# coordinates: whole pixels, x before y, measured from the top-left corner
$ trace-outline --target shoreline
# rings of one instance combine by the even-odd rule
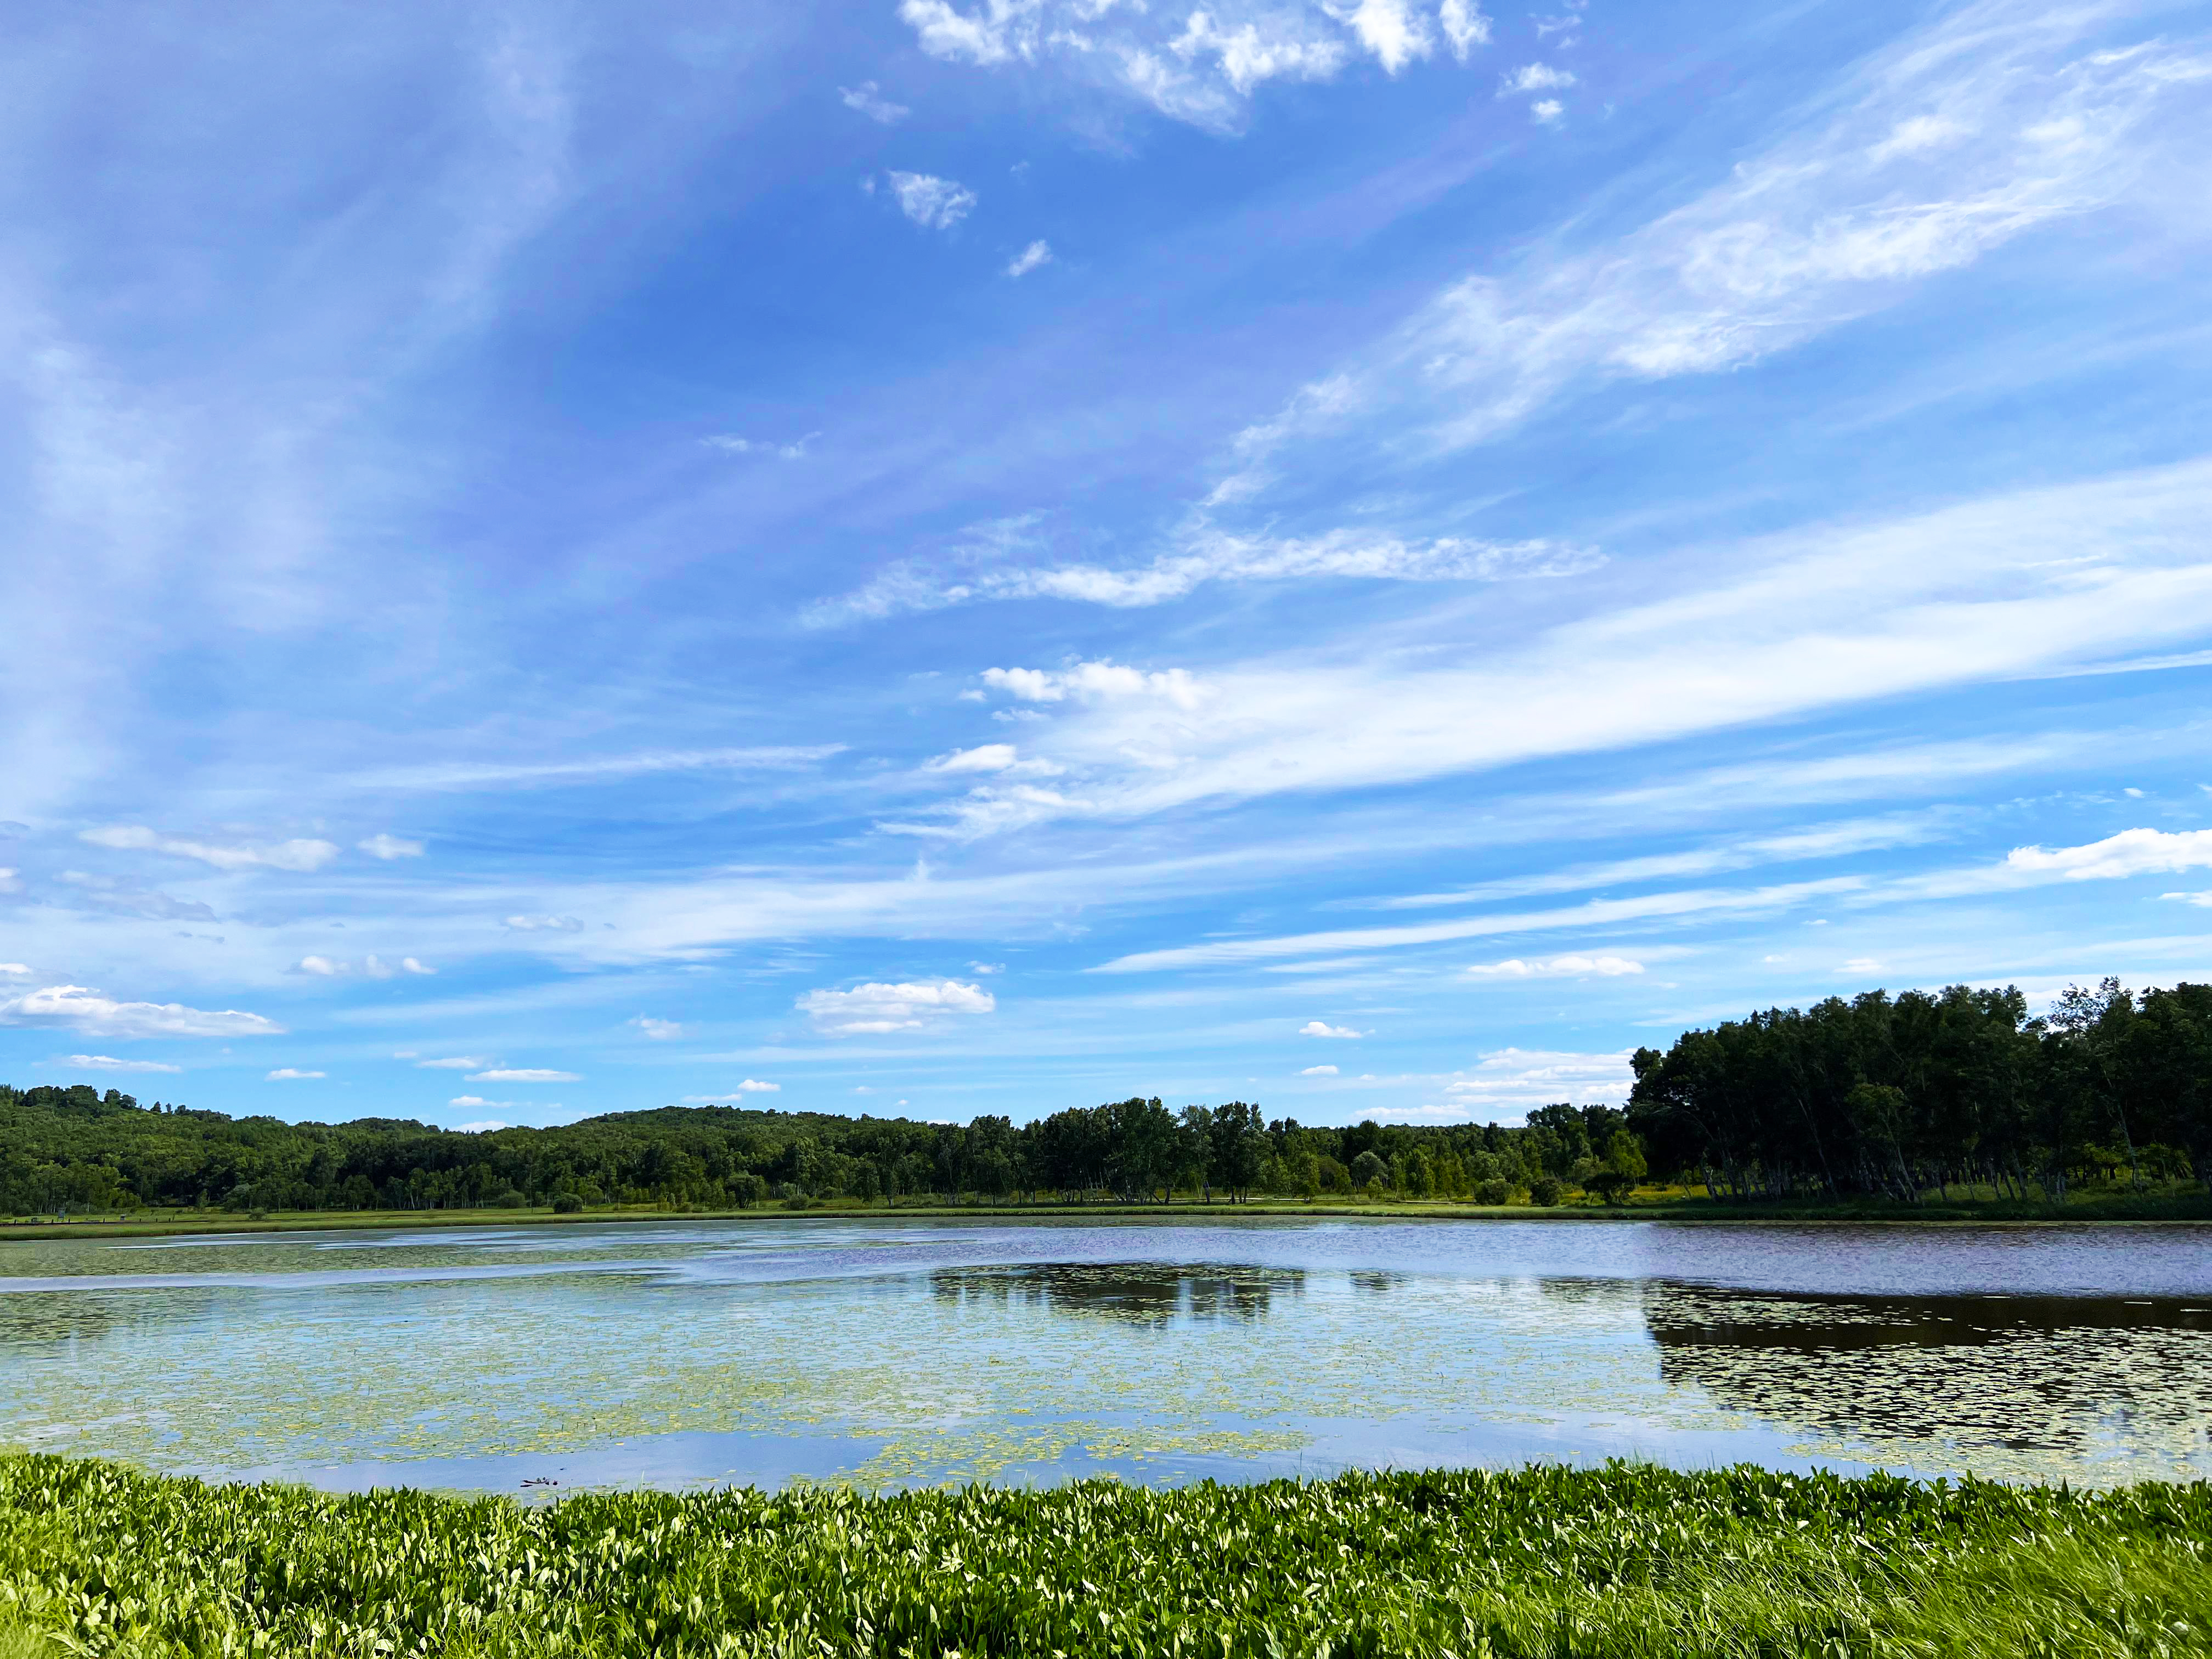
[[[1489,1206],[1455,1203],[1334,1203],[1278,1200],[1248,1203],[946,1205],[899,1206],[825,1204],[796,1211],[778,1206],[684,1211],[644,1206],[557,1213],[546,1207],[474,1210],[281,1212],[258,1217],[232,1212],[174,1212],[75,1221],[19,1219],[0,1224],[0,1243],[111,1238],[249,1236],[289,1233],[745,1221],[768,1225],[801,1221],[1025,1221],[1043,1224],[1098,1224],[1122,1221],[1288,1218],[1485,1223],[1513,1222],[1930,1228],[2154,1226],[2212,1227],[2212,1200],[2155,1200],[2136,1213],[2108,1213],[2100,1206],[2078,1213],[2025,1214],[2013,1203],[1935,1205],[1921,1214],[1856,1210],[1844,1206],[1803,1208],[1749,1205],[1738,1211],[1709,1200],[1664,1200],[1625,1206]],[[2202,1213],[2156,1213],[2186,1207]]]

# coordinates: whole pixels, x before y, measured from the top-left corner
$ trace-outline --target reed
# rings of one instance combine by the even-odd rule
[[[839,1488],[580,1495],[541,1507],[399,1490],[339,1498],[285,1486],[211,1486],[92,1462],[21,1455],[0,1460],[0,1659],[115,1655],[276,1656],[2181,1656],[2212,1652],[2212,1486],[2151,1484],[2107,1492],[1734,1470],[1686,1474],[1644,1466],[1346,1475],[1328,1481],[1147,1490],[1097,1481],[1045,1490],[979,1487],[872,1496]]]

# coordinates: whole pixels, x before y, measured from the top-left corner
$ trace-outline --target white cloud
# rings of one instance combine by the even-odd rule
[[[1320,578],[1417,582],[1485,582],[1566,577],[1592,570],[1606,562],[1595,548],[1543,538],[1506,543],[1454,537],[1412,540],[1364,531],[1337,530],[1310,538],[1235,534],[1196,520],[1178,533],[1175,548],[1141,565],[1121,568],[1087,564],[1048,565],[1026,563],[943,578],[913,562],[895,565],[855,592],[814,608],[807,616],[816,625],[971,603],[1045,599],[1119,608],[1145,607],[1179,599],[1209,583],[1304,580]]]
[[[881,95],[878,83],[871,79],[853,88],[839,88],[840,100],[847,106],[882,125],[891,126],[912,112],[908,107],[890,101]]]
[[[292,839],[270,847],[228,846],[162,836],[143,826],[114,826],[82,830],[78,839],[88,844],[117,850],[144,850],[199,861],[226,871],[259,867],[302,873],[313,872],[339,854],[336,844],[319,839]]]
[[[175,1065],[160,1062],[120,1059],[104,1055],[74,1054],[68,1057],[68,1065],[74,1069],[128,1073],[165,1074],[179,1073],[183,1068]]]
[[[541,1068],[495,1068],[470,1073],[466,1080],[529,1083],[565,1083],[582,1080],[580,1075],[568,1072]]]
[[[302,1070],[287,1067],[272,1070],[266,1074],[264,1080],[277,1081],[320,1079],[325,1078],[327,1074],[320,1070]]]
[[[2212,866],[2212,830],[2167,832],[2143,828],[2129,830],[2084,846],[2049,849],[2036,846],[2016,848],[2008,854],[2003,866],[2008,872],[2075,880],[2122,878],[2152,873],[2172,873]]]
[[[1528,64],[1502,76],[1498,96],[1502,97],[1567,88],[1577,84],[1577,78],[1571,71],[1555,68],[1539,62]]]
[[[1433,52],[1435,39],[1426,7],[1415,0],[1223,0],[1192,9],[1115,4],[1113,0],[988,0],[969,10],[943,0],[902,0],[898,14],[914,30],[923,51],[941,59],[991,68],[1054,63],[1071,75],[1140,99],[1167,116],[1218,132],[1236,132],[1253,91],[1269,80],[1328,81],[1355,57],[1370,57],[1392,76]],[[1458,59],[1488,39],[1489,23],[1472,0],[1443,0],[1436,19]]]
[[[1442,0],[1438,14],[1439,22],[1457,60],[1466,63],[1473,47],[1488,44],[1491,38],[1491,21],[1471,0]]]
[[[569,933],[580,931],[584,925],[580,920],[573,916],[555,915],[518,915],[506,917],[501,925],[510,931],[528,933],[544,931]]]
[[[994,772],[1004,770],[1016,763],[1018,757],[1016,746],[1010,744],[992,744],[948,754],[927,763],[926,770],[955,773]]]
[[[1566,954],[1547,959],[1525,960],[1515,958],[1492,963],[1471,965],[1463,971],[1476,977],[1516,979],[1543,977],[1611,977],[1642,974],[1645,969],[1641,963],[1619,956]]]
[[[2160,194],[2160,158],[2187,167],[2179,150],[2202,113],[2167,107],[2207,78],[2206,64],[2161,42],[2115,51],[2093,49],[2110,15],[2099,7],[2048,8],[2030,15],[1987,4],[1957,7],[1868,60],[1796,131],[1735,167],[1711,190],[1626,234],[1585,249],[1544,243],[1516,270],[1471,276],[1447,289],[1370,358],[1329,377],[1379,454],[1438,453],[1498,437],[1556,400],[1607,383],[1729,372],[1902,301],[1920,280],[1961,269],[2037,228]],[[1309,414],[1290,419],[1304,392],[1275,423],[1277,441],[1303,434],[1317,446],[1311,465],[1343,466],[1358,435]],[[1562,72],[1532,64],[1507,78],[1510,92]]]
[[[420,1060],[416,1062],[418,1069],[433,1069],[465,1071],[479,1070],[490,1064],[489,1057],[471,1056],[453,1056],[450,1057]]]
[[[962,221],[975,206],[978,199],[973,192],[955,181],[929,174],[893,171],[887,174],[890,187],[902,211],[914,222],[927,228],[950,229]]]
[[[453,1126],[454,1133],[471,1134],[492,1133],[514,1126],[504,1121],[494,1119],[472,1121]],[[465,1097],[450,1103],[479,1105],[493,1103]]]
[[[723,1103],[738,1100],[748,1095],[781,1091],[781,1085],[747,1078],[732,1090],[720,1094],[685,1096],[682,1103],[697,1105]]]
[[[18,871],[12,867],[0,867],[0,893],[18,891],[21,889]]]
[[[1371,1032],[1364,1032],[1347,1027],[1332,1025],[1316,1018],[1299,1027],[1299,1035],[1307,1036],[1335,1039],[1355,1039],[1370,1036]]]
[[[700,440],[702,446],[726,453],[771,455],[786,461],[806,459],[809,445],[822,434],[818,431],[809,433],[796,440],[786,441],[756,440],[733,434],[714,434]]]
[[[422,856],[425,850],[425,842],[401,838],[385,833],[380,833],[357,842],[357,849],[374,858],[387,861]]]
[[[1011,278],[1018,279],[1052,261],[1053,254],[1048,243],[1042,239],[1032,241],[1006,265],[1006,275]]]
[[[678,1022],[659,1018],[641,1015],[634,1018],[628,1023],[638,1028],[647,1038],[657,1041],[669,1041],[682,1037],[685,1028]]]
[[[27,964],[15,963],[0,963],[0,974],[13,977],[28,977],[33,970]]]
[[[971,971],[980,975],[990,975],[1003,973],[1005,969],[1005,963],[989,963],[978,961],[969,963]]]
[[[284,1027],[259,1015],[237,1011],[203,1011],[177,1004],[117,1001],[86,988],[64,984],[31,992],[0,1002],[0,1024],[64,1025],[94,1035],[130,1037],[151,1036],[231,1037],[283,1034]]]
[[[1721,553],[1722,576],[1654,588],[1655,596],[1477,650],[1439,628],[1427,649],[1331,651],[1311,645],[1200,674],[1090,664],[1073,670],[992,669],[985,684],[1055,712],[1030,731],[1024,749],[1068,769],[1067,810],[1121,819],[1187,808],[1191,803],[1401,783],[1548,756],[1618,749],[1911,692],[2088,668],[2212,634],[2212,573],[2197,539],[2212,511],[2212,461],[2201,461],[1966,502],[1912,517],[1838,529],[1820,527],[1742,543]],[[1469,720],[1468,709],[1512,709],[1511,720]]]
[[[1875,959],[1863,957],[1848,959],[1836,971],[1842,974],[1858,975],[1877,974],[1884,971],[1885,964]]]
[[[1692,890],[1651,894],[1625,899],[1601,899],[1553,910],[1488,915],[1459,921],[1225,940],[1139,952],[1115,959],[1091,971],[1115,973],[1243,963],[1332,951],[1385,949],[1549,929],[1615,926],[1629,921],[1720,914],[1753,914],[1782,909],[1811,899],[1861,889],[1867,884],[1862,877],[1840,878],[1743,890]]]
[[[1334,1065],[1318,1065],[1302,1069],[1297,1075],[1313,1077],[1335,1077],[1340,1075],[1340,1068]]]
[[[434,968],[427,965],[413,956],[405,956],[401,958],[400,968],[404,974],[421,976],[431,976],[435,975],[437,970]]]
[[[349,971],[349,964],[318,955],[312,954],[303,957],[296,966],[296,971],[317,976],[338,976]]]
[[[410,790],[463,790],[503,785],[556,787],[591,785],[665,773],[694,771],[778,771],[802,769],[843,751],[844,744],[781,745],[682,750],[659,750],[589,759],[539,763],[452,762],[385,769],[362,775],[353,781],[364,787]]]
[[[811,1018],[817,1029],[831,1035],[878,1034],[924,1028],[949,1016],[985,1014],[995,1010],[995,998],[980,986],[945,979],[923,981],[893,983],[867,982],[848,990],[817,989],[798,997],[795,1006]]]
[[[1509,1048],[1484,1054],[1475,1065],[1454,1074],[1443,1089],[1450,1109],[1493,1114],[1504,1111],[1517,1117],[1531,1107],[1561,1101],[1579,1103],[1624,1101],[1634,1080],[1629,1050],[1595,1054],[1565,1051],[1529,1051]]]
[[[1530,107],[1531,118],[1540,125],[1558,125],[1563,118],[1564,105],[1557,99],[1544,99],[1534,102]]]
[[[2212,889],[2204,890],[2169,892],[2160,896],[2162,900],[2179,902],[2194,907],[2212,908]]]

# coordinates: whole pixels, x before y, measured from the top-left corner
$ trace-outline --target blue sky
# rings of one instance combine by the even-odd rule
[[[1751,1007],[1905,986],[2212,976],[2212,17],[2201,4],[1495,6],[895,0],[838,8],[254,5],[17,10],[0,102],[1,510],[0,1077],[98,1084],[237,1113],[533,1124],[682,1101],[1017,1119],[1132,1093],[1259,1103],[1304,1121],[1516,1120],[1532,1103],[1620,1098],[1630,1049]]]

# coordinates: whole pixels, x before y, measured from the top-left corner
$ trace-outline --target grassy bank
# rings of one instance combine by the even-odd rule
[[[1696,1190],[1646,1189],[1620,1206],[1574,1198],[1556,1206],[1480,1205],[1459,1200],[1332,1199],[1261,1199],[1247,1203],[1204,1202],[1194,1195],[1169,1203],[898,1203],[817,1200],[796,1208],[782,1203],[744,1209],[674,1209],[663,1206],[599,1206],[563,1215],[544,1206],[397,1211],[319,1210],[241,1213],[195,1208],[59,1219],[21,1218],[0,1223],[0,1240],[396,1228],[415,1229],[682,1219],[743,1219],[769,1224],[790,1218],[1016,1218],[1094,1223],[1129,1218],[1218,1219],[1273,1215],[1446,1219],[1934,1224],[2212,1223],[2212,1199],[2200,1191],[2094,1192],[2057,1204],[1998,1197],[1929,1199],[1919,1205],[1875,1200],[1776,1201],[1717,1200]]]
[[[0,1457],[0,1653],[275,1655],[1215,1655],[1524,1656],[2183,1655],[2212,1648],[2212,1487],[2151,1485],[2106,1494],[1731,1471],[1686,1475],[1644,1467],[1347,1476],[1328,1482],[1153,1492],[1092,1483],[1040,1492],[978,1489],[871,1498],[837,1490],[579,1496],[539,1508],[400,1492],[337,1498],[283,1487],[212,1487],[95,1463]]]

